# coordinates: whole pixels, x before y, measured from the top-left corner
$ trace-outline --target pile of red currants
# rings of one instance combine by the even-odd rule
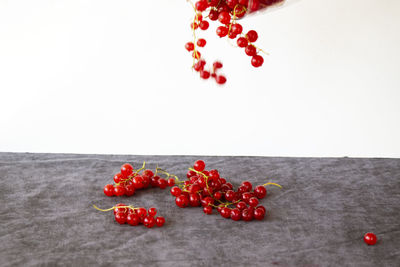
[[[192,68],[199,73],[201,78],[206,79],[213,77],[218,84],[224,84],[227,78],[223,75],[218,75],[217,70],[223,67],[222,62],[214,61],[212,69],[206,70],[206,61],[202,58],[201,53],[198,48],[204,47],[207,43],[205,39],[201,38],[197,39],[196,32],[198,29],[206,31],[209,27],[209,21],[218,21],[222,24],[216,28],[216,33],[220,38],[227,37],[230,39],[236,39],[237,46],[244,49],[245,53],[251,57],[251,64],[255,67],[259,67],[263,64],[264,58],[258,53],[263,51],[254,45],[258,38],[257,31],[251,30],[244,34],[242,25],[237,23],[237,19],[244,17],[248,13],[254,12],[284,1],[282,0],[198,0],[193,6],[195,13],[193,21],[190,26],[193,32],[193,42],[186,43],[185,47],[187,51],[192,52],[192,56],[194,60]]]
[[[132,164],[126,163],[122,165],[120,172],[114,175],[114,180],[115,184],[107,184],[104,188],[104,194],[109,197],[114,196],[130,196],[134,195],[135,191],[140,189],[144,189],[150,187],[158,187],[164,189],[168,186],[172,186],[175,184],[175,180],[172,178],[167,179],[162,178],[156,174],[151,170],[145,168],[145,164],[144,162],[143,167],[137,170],[133,169]]]
[[[274,185],[281,187],[280,185],[273,183],[267,183],[263,185],[258,185],[254,189],[250,181],[243,181],[236,191],[233,190],[233,185],[224,178],[220,177],[218,170],[206,170],[204,161],[198,159],[187,173],[187,181],[177,181],[177,186],[172,187],[170,191],[175,198],[175,202],[178,207],[183,208],[190,206],[193,207],[203,207],[204,214],[211,214],[215,208],[222,217],[236,221],[240,220],[249,221],[254,219],[261,220],[266,216],[266,211],[265,207],[259,204],[259,200],[264,198],[267,193],[265,185]]]

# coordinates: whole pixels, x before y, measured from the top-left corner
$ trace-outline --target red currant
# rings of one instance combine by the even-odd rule
[[[162,227],[165,223],[165,218],[161,216],[160,216],[156,218],[156,224],[158,227]]]
[[[203,207],[203,211],[204,213],[209,215],[212,214],[212,210],[213,210],[211,206],[205,206],[207,207]]]
[[[204,161],[200,160],[197,160],[194,164],[194,170],[199,171],[197,172],[201,172],[204,171],[205,167],[206,166]]]
[[[241,24],[235,23],[237,24],[233,24],[231,27],[231,31],[236,34],[241,34],[243,30],[243,26],[242,28]]]
[[[136,213],[139,217],[143,218],[144,217],[147,215],[147,210],[145,208],[141,207],[137,209],[136,208]]]
[[[253,215],[256,220],[262,220],[265,216],[265,211],[263,209],[259,208],[257,208],[256,210],[255,208]]]
[[[251,182],[247,181],[243,181],[241,185],[242,187],[243,185],[246,189],[246,192],[248,192],[252,190],[252,186]]]
[[[229,13],[224,11],[220,13],[218,17],[218,20],[223,24],[229,24],[231,19],[231,17]]]
[[[258,199],[255,197],[251,197],[248,201],[249,206],[254,207],[256,207],[259,203]]]
[[[224,84],[226,83],[226,79],[225,76],[221,75],[217,75],[219,76],[215,76],[217,77],[215,78],[217,83],[220,84]]]
[[[216,31],[217,35],[220,37],[225,37],[228,33],[229,29],[227,27],[223,26],[219,26]]]
[[[231,209],[227,207],[225,207],[221,209],[220,213],[222,217],[226,218],[230,218],[231,216]]]
[[[246,35],[246,36],[249,41],[250,42],[254,42],[258,39],[258,35],[256,31],[252,30],[250,30]]]
[[[198,28],[198,24],[196,22],[192,22],[190,25],[190,27],[192,30],[196,30]]]
[[[202,30],[207,30],[209,27],[209,22],[207,21],[201,21],[199,24],[199,28]]]
[[[189,202],[190,206],[195,207],[201,206],[200,205],[200,196],[198,194],[192,193],[189,196]]]
[[[253,220],[253,211],[249,209],[244,209],[242,212],[242,219],[245,221],[249,221]]]
[[[208,71],[203,70],[201,71],[200,72],[200,77],[204,79],[208,79],[210,76],[210,72]]]
[[[143,171],[142,176],[146,176],[150,178],[154,176],[154,174],[152,170],[147,169]]]
[[[114,186],[112,184],[108,184],[104,187],[104,191],[103,189],[105,195],[110,197],[113,196],[114,196]]]
[[[126,221],[129,225],[133,226],[137,226],[140,222],[140,219],[138,215],[136,214],[131,213],[127,215],[127,217]]]
[[[120,173],[118,173],[114,175],[113,179],[116,184],[122,181],[123,179],[124,181],[124,178],[122,174]]]
[[[193,58],[198,59],[201,57],[201,53],[197,50],[195,51],[193,51],[192,56]]]
[[[138,176],[133,177],[132,181],[135,188],[135,189],[139,189],[143,188],[143,180],[142,176],[138,175]]]
[[[230,190],[228,190],[225,194],[225,199],[230,202],[232,201],[235,195],[234,191]]]
[[[158,187],[162,189],[164,189],[168,186],[168,182],[163,178],[160,178],[158,181]]]
[[[183,195],[179,195],[181,196],[176,197],[175,202],[178,207],[183,208],[187,207],[189,203],[189,198],[188,200],[187,196],[182,194]]]
[[[223,64],[221,62],[217,61],[216,60],[213,64],[213,68],[216,69],[222,68],[223,66]]]
[[[120,185],[116,185],[115,187],[114,185],[114,195],[117,196],[123,196],[125,193],[125,189],[124,187]]]
[[[143,221],[143,224],[148,228],[152,228],[156,223],[156,219],[155,221],[154,217],[150,216],[146,216]]]
[[[213,21],[214,21],[218,20],[219,12],[216,10],[210,10],[209,15],[209,19]]]
[[[123,177],[127,177],[133,173],[133,169],[132,165],[128,164],[130,163],[126,163],[122,165],[121,169],[121,173]]]
[[[242,37],[240,37],[239,39],[238,37],[237,44],[238,46],[243,48],[248,46],[248,40],[246,38]]]
[[[154,217],[157,213],[157,209],[153,207],[152,207],[148,209],[148,213],[149,215]]]
[[[266,188],[264,186],[260,185],[259,185],[254,188],[254,194],[258,199],[262,199],[266,196],[267,192]]]
[[[237,203],[236,206],[240,211],[245,210],[243,209],[247,208],[247,204],[243,201],[241,201]]]
[[[206,40],[201,38],[202,39],[198,39],[197,41],[197,45],[200,47],[204,47],[206,44],[207,43]]]
[[[182,191],[179,187],[175,186],[173,187],[172,187],[170,191],[172,193],[170,194],[176,197],[180,195],[181,195]]]
[[[255,67],[259,67],[263,64],[264,60],[262,56],[258,55],[254,55],[256,56],[253,56],[251,60],[251,64]]]
[[[207,0],[200,0],[196,2],[195,5],[196,10],[201,11],[201,12],[207,9],[208,5],[208,4]]]
[[[115,220],[120,224],[125,224],[127,220],[127,214],[123,212],[117,212],[115,215]]]
[[[256,47],[252,45],[248,45],[245,49],[245,53],[249,56],[255,56],[257,52],[257,51]]]
[[[122,206],[126,206],[125,204],[121,203],[119,203],[119,205],[118,203],[114,209],[114,215],[119,212],[125,213],[127,212],[127,208],[123,207],[125,208],[118,208]]]
[[[241,219],[241,211],[237,208],[235,208],[231,210],[231,212],[230,216],[232,220],[237,221]]]
[[[126,196],[130,196],[134,195],[135,191],[135,189],[133,185],[126,185],[125,188],[125,194]]]
[[[172,187],[173,186],[175,185],[175,179],[171,178],[170,177],[167,181],[168,186]]]
[[[194,50],[194,44],[191,42],[189,42],[185,44],[185,47],[188,52],[189,50],[189,52]]]
[[[234,9],[237,4],[238,4],[238,0],[226,0],[226,4],[232,9]]]
[[[364,236],[364,242],[369,245],[373,245],[376,244],[377,240],[377,238],[375,234],[373,233],[366,233]]]

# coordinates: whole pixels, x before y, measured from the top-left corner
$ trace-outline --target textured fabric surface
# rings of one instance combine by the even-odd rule
[[[216,168],[236,186],[243,180],[247,179],[257,185],[271,180],[282,185],[284,189],[268,188],[268,197],[261,201],[269,213],[265,220],[249,222],[227,220],[216,214],[209,216],[205,215],[200,208],[179,209],[168,191],[156,188],[139,191],[132,197],[110,198],[105,196],[102,191],[104,185],[112,182],[112,177],[123,163],[130,162],[137,168],[145,160],[151,168],[159,166],[183,178],[187,169],[199,157],[183,156],[134,156],[0,153],[0,266],[66,265],[81,266],[86,265],[171,266],[336,266],[400,266],[400,159],[310,158],[226,157],[200,157],[207,162],[208,168]],[[120,202],[148,207],[155,206],[167,221],[164,227],[148,229],[143,226],[118,225],[114,220],[112,212],[100,212],[92,208],[93,203],[102,208],[111,207]],[[375,232],[379,240],[375,246],[367,246],[363,241],[363,234],[370,231]]]

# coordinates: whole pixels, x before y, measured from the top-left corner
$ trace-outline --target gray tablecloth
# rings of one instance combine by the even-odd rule
[[[312,158],[226,157],[84,155],[56,154],[0,153],[0,266],[61,265],[92,265],[195,266],[207,265],[222,266],[400,266],[400,159]],[[265,220],[249,222],[227,220],[218,215],[205,215],[200,208],[178,209],[168,189],[163,190],[156,188],[139,191],[132,197],[112,198],[106,197],[102,192],[104,184],[111,183],[113,174],[119,171],[121,164],[129,162],[139,167],[144,160],[153,168],[157,165],[181,177],[185,176],[187,168],[198,158],[205,160],[209,168],[216,168],[235,185],[246,179],[257,185],[271,180],[282,185],[284,189],[269,187],[267,199],[262,200],[269,214]],[[164,227],[149,229],[142,226],[117,225],[111,212],[105,213],[93,209],[92,204],[105,208],[120,203],[157,207],[160,215],[164,215],[167,221]],[[363,241],[363,233],[373,231],[380,241],[374,246],[367,246]]]

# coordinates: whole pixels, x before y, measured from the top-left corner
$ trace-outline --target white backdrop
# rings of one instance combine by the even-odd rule
[[[112,1],[98,0],[0,0],[0,151],[145,154],[255,155],[278,156],[325,156],[400,157],[400,0],[301,0],[275,11],[251,17],[241,22],[245,29],[256,29],[259,33],[259,45],[271,54],[260,69],[251,68],[249,58],[239,49],[215,36],[215,22],[203,36],[209,41],[202,53],[210,60],[221,58],[228,81],[224,87],[216,86],[214,82],[201,80],[191,69],[191,58],[184,48],[184,44],[192,38],[189,26],[193,14],[190,5],[184,0],[161,0],[147,1],[125,0]]]

